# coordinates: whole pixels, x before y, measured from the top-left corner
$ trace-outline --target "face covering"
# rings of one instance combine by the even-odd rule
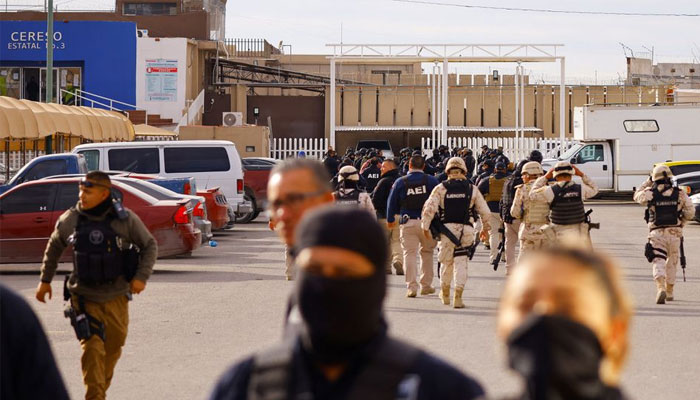
[[[608,389],[599,378],[599,368],[602,357],[602,352],[598,339],[590,329],[563,316],[547,315],[533,315],[511,333],[507,341],[509,366],[525,378],[527,391],[523,398],[531,400],[557,400],[600,399],[607,398]]]
[[[361,279],[332,279],[309,273],[301,273],[298,289],[298,305],[305,324],[301,336],[306,350],[318,361],[324,363],[339,363],[347,360],[357,353],[358,347],[372,339],[380,330],[382,324],[381,307],[385,291],[385,283],[375,275]]]

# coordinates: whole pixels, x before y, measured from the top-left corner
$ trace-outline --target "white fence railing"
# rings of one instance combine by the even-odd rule
[[[447,145],[450,149],[457,148],[467,148],[471,149],[475,155],[480,154],[480,148],[485,145],[491,148],[503,147],[504,154],[511,160],[517,160],[521,158],[527,157],[532,150],[540,150],[545,158],[553,158],[558,156],[560,141],[559,139],[520,138],[519,147],[515,137],[449,137]],[[433,149],[437,147],[437,141],[434,145],[431,138],[422,138],[421,143],[421,147],[424,154],[430,155]],[[565,140],[566,150],[578,141],[573,140]],[[517,150],[518,146],[520,149],[520,156]]]
[[[11,173],[12,174],[17,170],[33,159],[39,156],[46,155],[45,151],[40,151],[26,150],[25,154],[25,163],[22,162],[22,151],[11,151],[9,154],[9,164],[7,158],[7,154],[4,152],[0,152],[0,165],[1,163],[0,169],[2,169],[1,173],[4,174],[5,172],[5,168],[9,165]]]
[[[273,138],[270,142],[270,157],[280,160],[288,158],[299,157],[301,152],[303,152],[306,158],[313,158],[322,160],[328,148],[328,139],[310,138]]]

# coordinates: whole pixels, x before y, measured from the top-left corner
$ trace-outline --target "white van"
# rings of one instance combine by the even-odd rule
[[[167,178],[195,177],[198,190],[216,187],[220,188],[234,212],[243,213],[250,211],[250,204],[244,201],[243,171],[240,156],[234,144],[228,141],[204,140],[185,140],[181,141],[156,141],[99,143],[79,145],[73,149],[73,153],[83,154],[90,170],[115,171],[127,171],[144,174],[152,174]]]

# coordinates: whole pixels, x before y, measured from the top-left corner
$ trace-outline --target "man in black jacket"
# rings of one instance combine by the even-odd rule
[[[394,183],[399,177],[399,170],[394,160],[385,160],[381,167],[381,172],[382,176],[371,195],[372,200],[380,225],[386,227],[386,219],[387,203],[391,189]],[[392,229],[387,228],[387,233],[391,250],[391,266],[388,266],[386,270],[387,274],[391,274],[391,267],[395,269],[397,275],[403,275],[403,257],[400,243],[399,232],[399,228],[395,226]]]
[[[372,214],[357,208],[323,207],[306,216],[296,231],[295,238],[296,260],[300,273],[295,294],[302,325],[288,339],[233,366],[219,381],[211,396],[211,400],[330,399],[356,400],[361,399],[468,400],[482,397],[485,393],[479,384],[443,361],[407,343],[392,338],[387,332],[387,324],[383,316],[382,306],[386,291],[385,266],[388,260],[387,245],[384,232]]]

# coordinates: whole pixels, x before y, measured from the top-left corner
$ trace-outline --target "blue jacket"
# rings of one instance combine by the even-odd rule
[[[401,208],[401,201],[405,199],[407,188],[404,182],[404,178],[399,178],[395,182],[391,190],[387,203],[387,222],[394,222],[394,215],[403,215],[405,214],[412,218],[420,218],[421,212],[423,210],[405,210]],[[437,179],[433,176],[424,173],[419,171],[411,171],[405,178],[409,183],[417,183],[423,180],[424,175],[427,179],[426,183],[428,194],[432,192],[433,188],[439,184]]]

